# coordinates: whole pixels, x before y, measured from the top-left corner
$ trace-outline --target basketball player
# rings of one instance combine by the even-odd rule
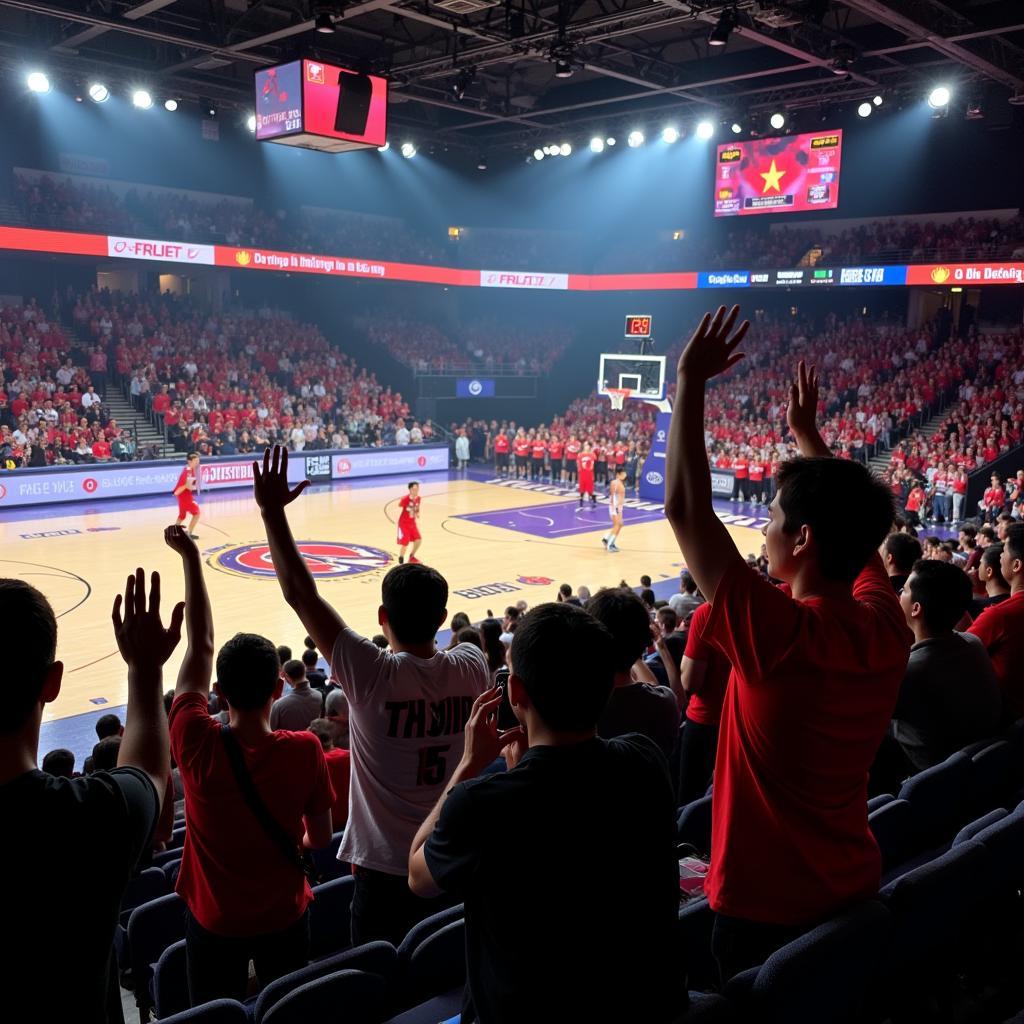
[[[595,469],[595,458],[589,442],[585,441],[578,457],[579,503],[579,508],[583,507],[585,496],[589,495],[592,506],[596,506],[595,485],[594,473]]]
[[[623,525],[623,513],[625,494],[625,480],[627,473],[625,466],[620,466],[616,469],[609,488],[609,510],[612,524],[609,532],[602,538],[602,542],[609,552],[618,552],[617,539]]]
[[[399,504],[401,510],[397,526],[398,531],[397,538],[399,549],[398,564],[404,563],[406,548],[411,545],[409,556],[410,563],[416,563],[420,561],[415,557],[422,541],[417,522],[420,512],[419,482],[409,482],[408,487],[408,494],[400,499]]]
[[[185,467],[182,471],[173,492],[178,501],[178,514],[176,522],[177,526],[181,527],[187,515],[191,515],[188,529],[189,537],[194,540],[199,539],[195,532],[201,513],[195,498],[195,494],[198,488],[197,471],[200,461],[199,453],[193,451],[188,454]]]

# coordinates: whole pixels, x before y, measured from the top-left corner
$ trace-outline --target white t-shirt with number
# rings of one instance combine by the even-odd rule
[[[423,659],[410,654],[385,651],[347,627],[339,633],[332,652],[331,667],[348,699],[351,759],[349,817],[337,859],[394,875],[406,875],[410,848],[416,832],[440,796],[463,755],[465,726],[476,698],[491,685],[487,661],[479,648],[465,643]]]

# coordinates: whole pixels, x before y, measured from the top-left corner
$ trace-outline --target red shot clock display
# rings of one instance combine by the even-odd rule
[[[653,319],[651,315],[627,315],[625,319],[625,338],[648,339],[652,336]]]

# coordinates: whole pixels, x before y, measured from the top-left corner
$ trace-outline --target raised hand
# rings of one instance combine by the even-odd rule
[[[690,380],[704,382],[726,371],[742,359],[744,355],[736,350],[749,328],[749,321],[744,320],[733,333],[733,327],[739,313],[739,306],[735,305],[726,315],[726,306],[720,306],[715,314],[706,313],[680,356],[677,371],[679,376],[684,376]]]
[[[164,532],[165,543],[184,558],[192,554],[198,554],[198,548],[184,528],[178,525],[173,525],[166,528]]]
[[[815,366],[808,367],[802,359],[798,364],[796,375],[790,387],[790,397],[787,410],[787,421],[790,429],[796,438],[809,436],[817,432],[817,412],[819,396],[819,377]]]
[[[284,446],[276,445],[272,449],[267,448],[264,453],[262,470],[258,462],[253,462],[255,499],[262,512],[280,511],[297,498],[311,482],[307,480],[302,481],[293,488],[289,488],[287,473],[288,453]]]
[[[163,628],[160,612],[161,590],[159,572],[151,573],[149,605],[147,610],[144,569],[138,567],[134,575],[128,577],[124,595],[117,594],[111,613],[115,636],[121,656],[130,668],[138,670],[157,670],[166,662],[179,642],[185,607],[183,602],[174,606],[169,627]]]

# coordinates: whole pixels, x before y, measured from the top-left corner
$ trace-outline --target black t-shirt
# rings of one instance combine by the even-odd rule
[[[95,1024],[121,1019],[120,996],[111,967],[112,944],[123,891],[142,850],[148,845],[159,813],[159,799],[148,776],[134,768],[122,768],[68,781],[34,770],[0,786],[0,819],[4,824],[4,838],[0,845],[0,904],[9,927],[9,940],[0,961],[0,986],[5,991],[31,993],[33,1019]]]
[[[674,795],[665,758],[651,741],[637,734],[609,740],[593,739],[571,747],[532,747],[514,770],[469,781],[452,788],[425,849],[426,862],[437,884],[464,899],[466,910],[468,983],[476,1017],[467,1012],[462,1019],[487,1024],[543,1024],[558,1021],[639,1021],[656,1024],[686,1009],[685,967],[675,942],[679,894]]]
[[[972,617],[976,619],[985,609],[994,605],[1001,603],[1011,596],[1008,592],[1005,594],[999,594],[982,598],[975,598],[972,602],[970,610]]]
[[[639,733],[653,740],[668,758],[676,742],[680,720],[680,714],[677,698],[667,686],[642,683],[635,683],[614,689],[598,725],[598,734],[602,737],[608,739],[632,733]]]

